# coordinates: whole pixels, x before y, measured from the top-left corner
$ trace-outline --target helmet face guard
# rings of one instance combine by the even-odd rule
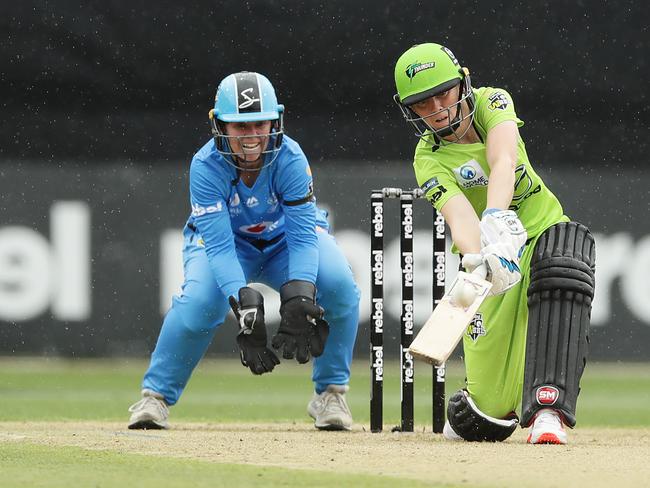
[[[233,166],[240,171],[257,171],[272,164],[278,156],[284,134],[283,121],[283,115],[281,112],[278,119],[272,123],[270,132],[266,135],[262,134],[240,136],[227,134],[226,129],[225,122],[216,119],[213,108],[209,114],[210,125],[217,151],[223,156],[227,163]],[[255,168],[249,168],[241,165],[245,160],[246,153],[242,152],[235,152],[230,141],[237,140],[241,149],[247,140],[260,138],[261,137],[267,137],[268,141],[265,148],[260,154],[260,159],[263,159],[262,165]]]
[[[460,84],[459,96],[458,101],[446,108],[420,116],[408,105],[401,103],[398,94],[395,94],[393,98],[401,111],[406,121],[412,125],[415,130],[415,135],[420,138],[431,141],[432,136],[436,145],[441,145],[450,144],[459,142],[469,130],[475,111],[474,97],[469,76],[467,74],[462,81],[454,83],[451,88]],[[447,126],[441,128],[435,129],[428,124],[426,120],[431,117],[437,118],[446,115],[448,122]],[[470,119],[470,122],[461,133],[456,132],[464,120]],[[466,101],[467,109],[463,109],[463,101]],[[450,88],[444,88],[437,93],[441,93]],[[448,140],[443,138],[453,136],[453,140]],[[435,93],[428,96],[435,96]]]
[[[395,67],[395,81],[398,93],[392,97],[400,109],[406,121],[414,127],[415,135],[437,145],[441,145],[459,142],[465,135],[471,126],[475,110],[474,97],[468,70],[460,67],[458,61],[450,50],[438,44],[429,43],[414,46],[405,52],[398,60]],[[450,106],[429,114],[418,115],[410,106],[421,101],[449,90],[460,85],[458,101]],[[435,129],[428,124],[426,118],[447,115],[448,124],[444,127]],[[463,133],[456,132],[463,122],[470,119]]]
[[[209,120],[217,151],[223,156],[226,161],[240,171],[257,171],[273,163],[278,156],[284,133],[283,119],[284,105],[278,104],[274,89],[269,80],[261,74],[252,72],[241,72],[227,76],[220,84],[217,90],[214,107],[209,113]],[[237,140],[240,148],[249,140],[263,138],[268,138],[265,149],[260,152],[261,165],[254,168],[241,166],[245,161],[246,152],[234,152],[232,141]],[[258,122],[267,120],[272,122],[269,134],[233,135],[228,135],[226,131],[226,124],[232,122]]]

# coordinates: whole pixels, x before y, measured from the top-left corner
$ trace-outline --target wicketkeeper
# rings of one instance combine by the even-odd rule
[[[273,86],[262,74],[242,71],[226,77],[219,85],[210,118],[213,136],[193,157],[190,169],[190,193],[191,213],[184,228],[183,254],[185,279],[180,296],[176,296],[164,320],[156,346],[142,384],[142,399],[131,407],[130,429],[167,428],[168,408],[178,401],[195,367],[204,354],[228,312],[232,310],[239,324],[237,339],[242,364],[257,375],[271,372],[280,361],[273,350],[280,351],[283,358],[305,363],[313,358],[314,395],[308,405],[308,412],[320,430],[350,430],[352,419],[345,397],[350,377],[350,367],[358,323],[359,292],[346,259],[330,233],[326,213],[316,206],[310,166],[300,146],[284,133],[284,106],[278,103]],[[270,344],[267,339],[264,300],[259,292],[247,285],[252,282],[263,283],[279,291],[281,323]]]
[[[444,433],[447,439],[474,441],[504,441],[518,426],[531,427],[528,442],[534,444],[567,444],[565,426],[574,427],[579,384],[587,360],[588,332],[594,287],[595,241],[587,228],[565,216],[561,204],[532,168],[518,129],[524,124],[516,115],[511,95],[501,88],[472,88],[468,69],[462,67],[449,49],[438,44],[428,43],[412,46],[398,60],[395,67],[396,103],[420,140],[415,150],[414,167],[417,181],[434,207],[442,213],[450,227],[454,251],[462,254],[462,266],[470,272],[480,265],[487,266],[492,295],[483,303],[463,339],[466,373],[466,387],[450,396]],[[516,413],[521,403],[520,419]]]

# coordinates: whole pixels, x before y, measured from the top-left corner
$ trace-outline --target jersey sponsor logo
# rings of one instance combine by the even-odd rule
[[[509,103],[507,96],[503,92],[497,91],[490,95],[488,99],[489,103],[488,108],[490,111],[499,110],[504,110],[508,107]]]
[[[242,210],[241,205],[240,207],[241,201],[239,194],[235,192],[233,196],[231,198],[229,202],[229,212],[231,216],[236,216],[240,214],[241,214]]]
[[[253,196],[250,196],[246,201],[246,203],[245,203],[248,208],[252,208],[257,206],[258,204],[259,206],[259,202],[257,198]]]
[[[473,159],[452,170],[453,171],[457,182],[464,189],[468,189],[480,186],[487,186],[489,181],[481,166],[477,161]]]
[[[468,326],[467,331],[467,335],[471,338],[473,342],[476,342],[478,338],[486,335],[486,331],[483,320],[482,313],[479,312],[475,314],[471,322]]]
[[[254,224],[244,225],[239,227],[239,231],[252,234],[258,234],[263,232],[268,229],[271,229],[274,223],[269,221],[265,221]]]
[[[405,73],[409,79],[413,79],[416,75],[422,71],[436,67],[436,62],[429,62],[421,63],[416,61],[416,62],[411,64],[406,68]]]
[[[535,396],[538,403],[540,405],[546,406],[555,404],[559,398],[559,391],[557,387],[551,386],[541,386],[543,387],[538,387],[535,393]]]
[[[421,184],[421,188],[425,194],[430,190],[435,187],[439,185],[439,182],[437,177],[433,177],[428,180],[422,185]]]
[[[446,188],[442,185],[439,185],[436,190],[431,196],[430,201],[432,205],[435,205],[437,202],[443,195],[443,194],[447,192]]]
[[[525,200],[541,191],[541,184],[534,185],[532,178],[526,168],[525,164],[521,164],[515,168],[515,182],[512,202],[509,209],[515,211],[519,209]]]
[[[278,200],[275,194],[270,194],[266,201],[268,205],[274,205],[278,203]]]
[[[473,179],[476,175],[475,169],[470,166],[464,166],[460,168],[460,173],[461,177],[467,180],[469,180]]]
[[[443,52],[445,52],[450,58],[454,65],[459,66],[459,63],[457,59],[451,50],[446,47],[442,46],[441,48]]]
[[[206,207],[201,206],[195,203],[191,205],[192,210],[191,214],[195,217],[199,217],[208,214],[222,211],[223,207],[222,202],[219,201],[214,205]]]

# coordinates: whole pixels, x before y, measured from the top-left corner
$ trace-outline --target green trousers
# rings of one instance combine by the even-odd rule
[[[526,247],[519,263],[522,275],[521,281],[504,294],[487,298],[481,306],[463,337],[463,342],[466,370],[467,390],[479,409],[490,416],[501,418],[518,409],[521,403],[524,374],[526,341],[528,322],[527,292],[530,281],[530,265],[533,251],[537,241],[537,236]]]

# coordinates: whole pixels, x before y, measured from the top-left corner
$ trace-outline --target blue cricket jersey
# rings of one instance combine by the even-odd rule
[[[238,297],[238,290],[247,285],[246,280],[235,249],[235,237],[250,241],[258,239],[268,241],[286,238],[289,255],[288,280],[303,280],[315,283],[318,270],[318,248],[316,225],[328,229],[325,213],[317,208],[313,196],[313,180],[307,159],[297,142],[285,135],[278,156],[274,162],[261,170],[253,186],[249,188],[238,177],[236,169],[225,161],[222,155],[217,151],[213,139],[205,144],[193,157],[190,169],[190,193],[191,213],[187,225],[196,229],[203,239],[206,251],[216,282],[226,297],[231,296]]]

